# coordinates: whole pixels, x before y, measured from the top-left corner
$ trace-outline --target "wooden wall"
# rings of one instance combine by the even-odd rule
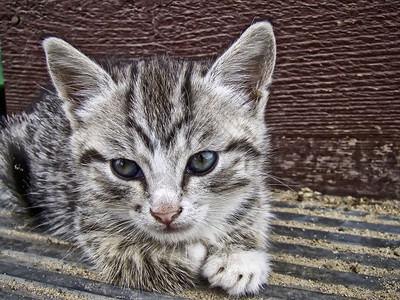
[[[88,54],[100,58],[106,55],[119,58],[147,56],[164,53],[196,59],[217,56],[252,22],[267,19],[274,25],[278,44],[278,60],[266,119],[272,129],[273,141],[272,174],[293,188],[308,186],[322,192],[379,197],[400,197],[400,1],[335,1],[229,1],[225,0],[217,1],[124,1],[120,0],[104,1],[71,0],[67,1],[18,1],[0,0],[0,30],[8,112],[14,113],[26,108],[48,82],[40,41],[44,36],[53,35],[63,37]]]

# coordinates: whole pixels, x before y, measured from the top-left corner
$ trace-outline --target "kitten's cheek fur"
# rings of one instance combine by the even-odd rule
[[[248,294],[254,294],[258,292],[262,285],[266,284],[270,271],[269,255],[265,252],[259,251],[248,251],[238,250],[228,254],[229,253],[218,252],[209,256],[204,265],[202,271],[202,275],[207,278],[212,287],[221,287],[231,296],[240,296]]]

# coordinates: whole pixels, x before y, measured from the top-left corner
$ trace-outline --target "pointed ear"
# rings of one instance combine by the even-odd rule
[[[44,40],[42,44],[45,51],[48,69],[53,83],[60,97],[65,100],[69,101],[73,107],[82,105],[84,101],[102,93],[104,89],[112,84],[112,80],[108,73],[97,64],[68,43],[58,38],[51,37]]]
[[[214,64],[209,71],[209,75],[215,80],[219,80],[224,84],[231,87],[241,89],[250,95],[250,100],[257,100],[267,95],[266,88],[271,82],[273,70],[275,65],[276,53],[276,45],[272,27],[270,23],[266,22],[259,22],[249,27],[241,36]]]

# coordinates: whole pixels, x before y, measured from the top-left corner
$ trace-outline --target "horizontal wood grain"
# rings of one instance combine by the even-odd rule
[[[95,58],[111,57],[120,58],[148,56],[162,54],[198,59],[215,57],[231,44],[248,25],[258,20],[269,19],[274,26],[277,40],[278,60],[265,120],[271,126],[272,140],[271,174],[294,188],[305,186],[324,192],[381,197],[400,197],[400,6],[398,1],[285,1],[188,1],[88,1],[84,0],[58,1],[3,1],[0,10],[2,51],[8,113],[15,113],[28,107],[49,83],[40,42],[43,37],[51,35],[60,36]]]

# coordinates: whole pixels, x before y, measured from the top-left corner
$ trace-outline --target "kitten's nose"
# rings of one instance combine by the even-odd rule
[[[182,209],[180,206],[179,209],[171,211],[153,211],[151,208],[150,211],[151,215],[158,221],[168,226],[169,225],[179,216],[182,211]]]

